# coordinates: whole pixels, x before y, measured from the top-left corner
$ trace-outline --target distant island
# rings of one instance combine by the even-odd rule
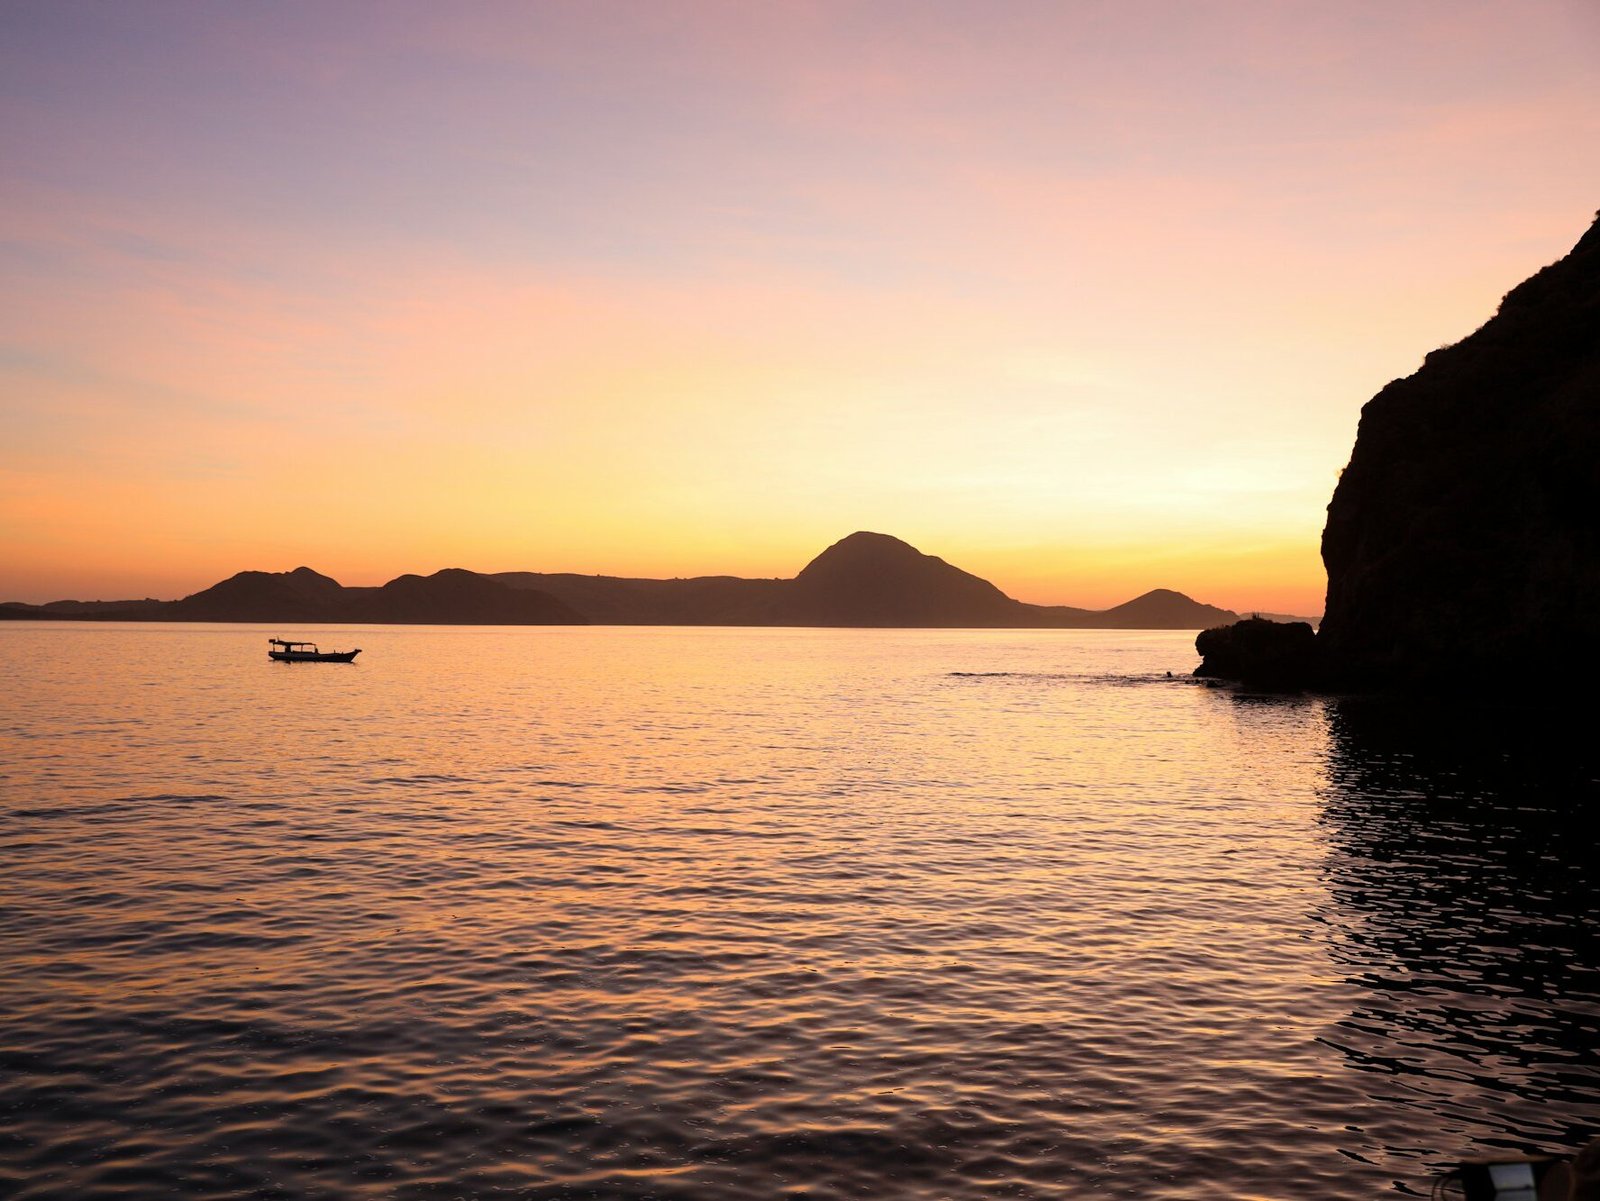
[[[529,572],[478,573],[452,568],[428,576],[404,575],[379,587],[347,587],[305,566],[289,572],[245,571],[181,600],[59,601],[37,605],[0,603],[0,619],[308,623],[697,625],[910,628],[1202,629],[1239,620],[1238,613],[1201,603],[1175,591],[1156,589],[1108,610],[1033,605],[1010,598],[992,584],[888,535],[859,531],[828,547],[792,579],[747,579],[725,576],[662,580]]]

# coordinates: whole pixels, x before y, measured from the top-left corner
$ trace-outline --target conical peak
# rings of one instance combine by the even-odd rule
[[[933,559],[900,539],[884,534],[866,531],[857,531],[832,545],[814,558],[800,574],[802,578],[818,569],[871,566],[916,562]]]

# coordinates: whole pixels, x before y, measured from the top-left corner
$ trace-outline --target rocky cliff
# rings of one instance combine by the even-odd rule
[[[1429,353],[1418,372],[1385,386],[1363,409],[1353,454],[1330,503],[1321,547],[1329,581],[1325,616],[1313,643],[1306,627],[1252,623],[1204,632],[1196,645],[1205,659],[1197,674],[1229,676],[1271,686],[1442,690],[1479,678],[1531,683],[1584,674],[1600,661],[1600,223],[1599,218],[1569,254],[1510,291],[1493,317],[1462,342]]]
[[[1330,504],[1321,548],[1329,579],[1326,615],[1317,641],[1324,668],[1338,683],[1370,686],[1445,685],[1469,677],[1503,672],[1518,679],[1579,671],[1595,663],[1600,615],[1600,224],[1598,219],[1570,253],[1508,293],[1495,316],[1467,339],[1429,354],[1417,373],[1386,386],[1364,407],[1354,450]]]

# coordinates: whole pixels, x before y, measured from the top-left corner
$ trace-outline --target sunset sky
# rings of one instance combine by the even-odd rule
[[[649,575],[791,575],[824,546],[859,528],[895,534],[1032,602],[1106,606],[1161,585],[1231,608],[1320,613],[1323,512],[1369,396],[1487,318],[1506,289],[1571,248],[1600,204],[1600,5],[1466,0],[762,3],[164,3],[9,0],[0,24],[0,601],[185,595],[237,570],[312,566],[352,585],[448,566]]]

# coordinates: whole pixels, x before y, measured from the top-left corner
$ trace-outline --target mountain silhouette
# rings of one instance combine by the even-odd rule
[[[1144,629],[1171,628],[1198,628],[1239,619],[1239,615],[1231,611],[1199,603],[1181,593],[1166,589],[1155,589],[1123,604],[1097,614],[1105,628]]]
[[[146,620],[155,618],[169,602],[149,598],[141,600],[88,601],[70,600],[58,600],[39,605],[11,602],[0,603],[0,619],[75,620]]]
[[[583,624],[587,620],[559,600],[540,590],[517,590],[491,577],[461,569],[445,569],[426,577],[413,574],[402,575],[380,587],[345,589],[346,599],[342,603],[344,621],[399,624]]]
[[[791,579],[746,579],[724,576],[661,580],[555,573],[507,572],[488,575],[451,568],[426,576],[405,574],[379,587],[347,587],[305,566],[283,573],[244,571],[179,601],[100,602],[61,601],[42,606],[0,604],[0,618],[52,618],[280,623],[571,624],[892,627],[1197,629],[1238,618],[1232,612],[1199,603],[1180,593],[1160,588],[1107,611],[1027,604],[1008,597],[992,584],[887,534],[858,531],[827,548]]]
[[[852,534],[824,550],[799,573],[780,600],[775,614],[780,624],[819,626],[896,627],[1005,626],[1028,625],[1026,606],[1006,596],[994,585],[888,535],[861,531]]]
[[[1105,612],[1062,606],[1037,606],[1011,599],[992,584],[889,535],[859,530],[827,548],[791,579],[744,579],[724,576],[661,580],[523,572],[502,573],[494,577],[516,587],[546,590],[595,623],[614,624],[970,628],[1116,628],[1195,629],[1237,619],[1237,614],[1193,601],[1180,593],[1160,589]]]
[[[244,571],[178,601],[79,602],[60,601],[38,606],[12,604],[0,606],[0,618],[238,622],[280,624],[327,623],[490,624],[583,624],[587,619],[545,592],[511,587],[489,576],[458,569],[446,569],[430,576],[404,575],[380,587],[347,587],[305,566],[289,572]]]
[[[516,589],[539,589],[557,598],[596,624],[641,625],[771,625],[778,598],[789,581],[718,576],[666,580],[557,573],[504,572],[493,578]]]
[[[172,620],[212,621],[295,622],[326,620],[338,606],[344,591],[338,582],[307,567],[284,573],[245,571],[171,604],[161,615]]]

